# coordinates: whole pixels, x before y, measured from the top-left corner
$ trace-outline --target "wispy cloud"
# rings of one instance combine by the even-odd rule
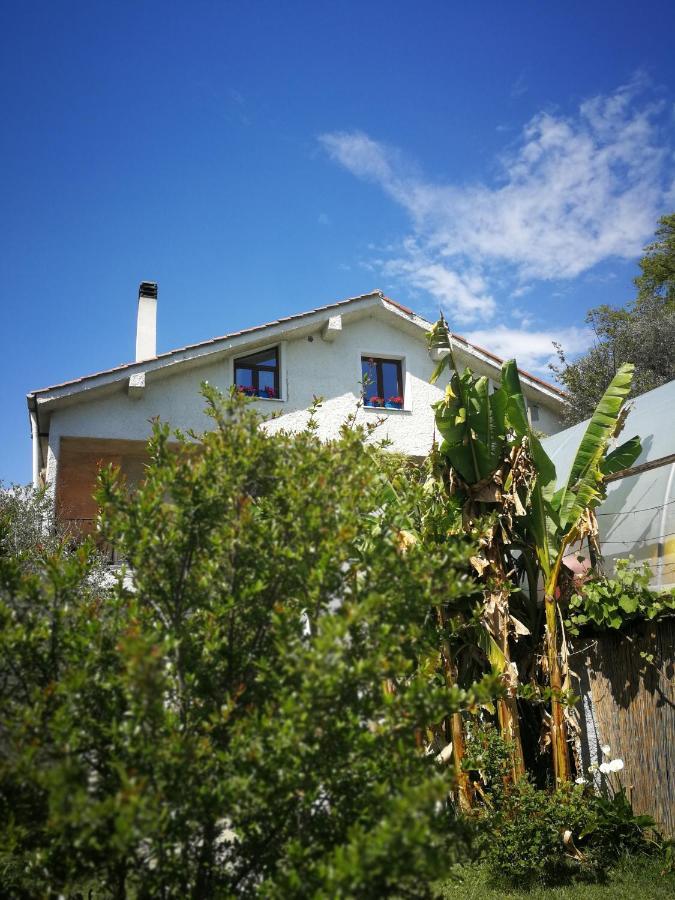
[[[571,328],[543,330],[530,330],[525,322],[524,327],[514,328],[501,325],[487,329],[472,330],[466,336],[469,341],[490,350],[503,358],[516,358],[520,366],[533,372],[550,377],[549,363],[556,361],[557,357],[553,345],[554,341],[562,344],[567,354],[573,355],[583,351],[593,343],[593,333],[587,328]]]
[[[232,87],[227,89],[226,98],[226,108],[225,112],[226,118],[237,121],[244,126],[248,126],[252,123],[247,110],[247,106],[245,98],[239,91]]]
[[[645,80],[639,76],[610,95],[593,97],[582,103],[573,117],[541,112],[526,124],[517,142],[500,158],[497,183],[456,184],[435,182],[423,176],[399,151],[359,131],[326,133],[318,139],[331,158],[359,178],[374,182],[409,213],[412,232],[402,241],[398,252],[381,262],[384,270],[450,307],[452,318],[463,323],[492,320],[500,302],[521,292],[525,285],[548,280],[573,279],[609,258],[634,258],[652,231],[667,194],[673,162],[662,143],[660,128],[663,106],[651,98]]]
[[[526,80],[525,72],[521,72],[518,77],[511,86],[510,93],[511,99],[517,99],[524,95],[528,89],[527,78]]]

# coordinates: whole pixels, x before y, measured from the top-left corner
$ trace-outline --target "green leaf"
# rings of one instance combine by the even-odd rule
[[[585,509],[596,506],[602,495],[601,489],[603,478],[601,464],[609,441],[616,433],[620,423],[620,414],[631,388],[634,369],[633,364],[623,364],[612,380],[589,422],[576,454],[560,504],[560,523],[563,530],[575,527]]]
[[[477,638],[478,643],[488,660],[495,674],[500,674],[507,670],[507,660],[499,646],[496,642],[486,626],[482,626],[478,629]]]
[[[634,595],[628,595],[624,594],[618,599],[618,604],[626,613],[631,614],[636,612],[639,607],[639,598]]]
[[[442,317],[433,326],[430,332],[427,333],[427,341],[429,349],[443,352],[434,370],[430,379],[430,384],[435,384],[446,367],[450,366],[454,369],[456,369],[454,362],[450,338],[450,333],[445,321]]]
[[[557,543],[556,537],[558,525],[555,509],[551,502],[555,487],[556,475],[555,466],[536,436],[532,433],[527,416],[526,407],[515,360],[507,360],[502,367],[502,388],[506,397],[506,422],[518,437],[527,439],[530,453],[536,469],[536,477],[527,508],[526,524],[534,540],[537,556],[545,575],[550,571]]]
[[[603,475],[607,476],[631,467],[640,455],[642,449],[640,437],[635,436],[622,444],[606,456],[600,465],[600,469]]]

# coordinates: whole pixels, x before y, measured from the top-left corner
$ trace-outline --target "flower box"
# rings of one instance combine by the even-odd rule
[[[395,409],[403,409],[403,398],[399,396],[395,396],[387,399],[385,404],[386,408]]]
[[[374,396],[366,401],[366,405],[370,407],[383,408],[385,404],[384,398]]]

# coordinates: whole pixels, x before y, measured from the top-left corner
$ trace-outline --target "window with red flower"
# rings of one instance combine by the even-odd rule
[[[236,359],[234,363],[234,372],[235,384],[245,393],[270,399],[279,398],[279,356],[277,347]]]
[[[386,399],[402,407],[404,397],[401,360],[370,357],[362,357],[362,389],[365,406],[383,406]]]

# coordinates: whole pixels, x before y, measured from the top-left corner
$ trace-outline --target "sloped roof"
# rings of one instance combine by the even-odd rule
[[[131,374],[158,367],[162,362],[183,361],[199,355],[213,347],[214,351],[218,349],[218,345],[249,335],[254,339],[265,330],[280,326],[302,326],[302,320],[321,313],[333,313],[341,311],[346,307],[371,299],[380,300],[399,311],[405,318],[423,328],[431,328],[431,323],[407,307],[388,297],[379,289],[265,323],[167,351],[149,359],[126,363],[32,391],[27,395],[29,403],[35,399],[47,399],[46,395],[61,389],[80,386],[85,388],[91,381],[120,373]],[[461,336],[452,332],[451,336],[461,347],[470,353],[476,353],[486,357],[497,365],[501,365],[503,359],[488,350],[471,343]],[[564,392],[554,385],[539,378],[523,370],[519,369],[521,375],[562,399],[566,396]]]

